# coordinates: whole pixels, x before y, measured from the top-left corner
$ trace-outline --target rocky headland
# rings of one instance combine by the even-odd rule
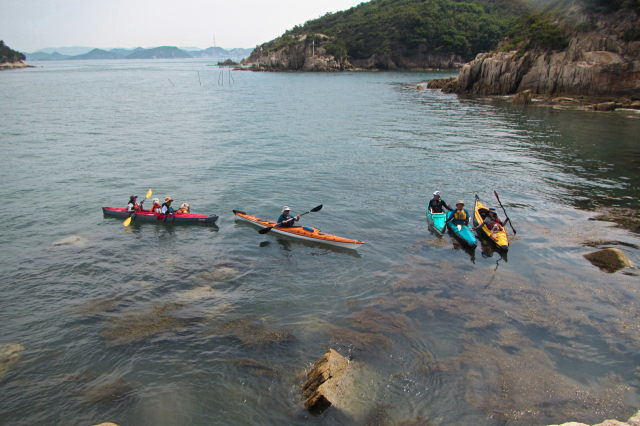
[[[570,105],[585,106],[598,111],[609,111],[619,108],[640,109],[640,30],[637,25],[639,17],[637,7],[629,6],[602,6],[598,8],[589,7],[586,0],[557,2],[564,7],[555,11],[529,18],[518,27],[520,32],[504,40],[495,51],[478,54],[475,59],[461,68],[457,77],[429,82],[428,87],[440,89],[445,92],[478,95],[514,95],[513,103],[525,104],[536,100]]]
[[[13,50],[4,44],[4,41],[0,40],[0,70],[13,69],[32,67],[30,65],[24,64],[25,55],[19,52]]]

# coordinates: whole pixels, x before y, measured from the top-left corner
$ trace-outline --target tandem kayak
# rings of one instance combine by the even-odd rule
[[[475,248],[477,245],[477,241],[475,236],[470,229],[468,225],[455,225],[451,219],[454,215],[454,211],[449,211],[447,214],[447,226],[450,232],[460,241],[469,248]]]
[[[354,249],[365,243],[358,240],[349,239],[321,232],[319,229],[305,226],[297,226],[278,228],[273,228],[277,222],[264,220],[258,218],[237,210],[232,210],[236,218],[253,224],[261,228],[272,227],[272,232],[293,238],[328,244],[341,247]]]
[[[507,252],[509,247],[509,243],[506,231],[503,225],[495,224],[491,230],[486,224],[483,223],[485,218],[489,212],[489,210],[479,199],[476,194],[476,199],[474,207],[474,225],[479,236],[483,236],[490,240],[498,249]],[[480,228],[479,224],[484,224]]]
[[[437,233],[441,235],[444,233],[446,226],[446,219],[447,217],[445,212],[436,213],[432,213],[428,208],[425,216],[427,216],[427,220],[429,227],[436,231]]]
[[[139,211],[133,214],[133,215],[124,208],[112,207],[102,207],[103,213],[104,215],[124,219],[128,218],[131,214],[133,222],[158,223],[183,224],[199,224],[197,223],[213,225],[219,217],[214,214],[210,215],[186,213],[177,213],[165,215],[160,213],[156,213],[148,211]]]

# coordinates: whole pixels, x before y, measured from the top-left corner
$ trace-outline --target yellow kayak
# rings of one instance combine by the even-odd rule
[[[474,209],[474,225],[479,236],[484,236],[490,240],[499,249],[505,252],[508,251],[509,243],[506,231],[503,225],[498,223],[494,224],[490,229],[484,222],[485,217],[489,214],[489,209],[481,202],[476,195],[476,199]],[[478,225],[482,224],[482,226]]]

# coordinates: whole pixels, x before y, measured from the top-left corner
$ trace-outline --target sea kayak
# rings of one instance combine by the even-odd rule
[[[347,248],[354,249],[365,243],[358,240],[349,239],[330,234],[324,233],[316,228],[305,226],[298,226],[275,228],[276,222],[264,220],[237,210],[232,210],[236,218],[253,224],[261,228],[272,227],[271,232],[283,235],[288,237],[327,244]]]
[[[482,203],[476,195],[476,199],[474,207],[474,225],[479,236],[487,237],[498,249],[507,252],[509,247],[509,243],[506,231],[502,225],[496,224],[490,230],[487,225],[482,223],[489,212],[488,208]],[[479,224],[484,224],[480,228]]]
[[[454,211],[449,211],[447,214],[447,226],[450,232],[462,243],[469,248],[475,248],[477,245],[477,241],[475,236],[470,229],[468,225],[455,225],[451,219],[454,215]]]
[[[444,233],[446,226],[446,213],[444,212],[437,213],[433,213],[427,208],[426,214],[429,227],[441,235]]]
[[[218,218],[218,216],[214,214],[210,215],[187,213],[177,213],[165,215],[160,213],[155,213],[148,211],[139,211],[133,214],[133,215],[124,208],[112,207],[102,207],[103,215],[125,219],[131,215],[133,222],[158,223],[181,224],[214,224]]]

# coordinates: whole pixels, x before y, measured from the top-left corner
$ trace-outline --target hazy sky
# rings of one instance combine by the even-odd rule
[[[164,45],[208,47],[212,45],[214,34],[217,46],[228,48],[242,47],[250,48],[274,38],[296,25],[331,12],[347,9],[358,4],[364,0],[126,0],[0,0],[0,38],[11,48],[25,52],[30,52],[47,47],[73,46],[110,47],[150,47]]]

